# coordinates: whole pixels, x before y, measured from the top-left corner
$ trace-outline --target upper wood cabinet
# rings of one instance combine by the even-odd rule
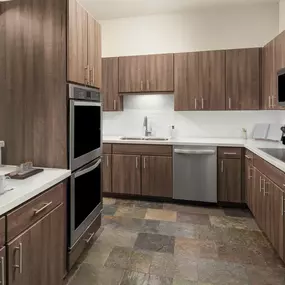
[[[64,234],[65,230],[64,219],[64,206],[62,204],[55,209],[24,232],[13,240],[8,245],[8,279],[10,285],[22,285],[26,284],[33,285],[57,284],[59,285],[63,283],[63,268],[65,264],[64,250]]]
[[[149,196],[163,197],[167,197],[172,198],[173,196],[173,188],[172,161],[172,157],[148,156],[142,156],[142,195]]]
[[[119,91],[120,93],[163,92],[169,92],[174,90],[173,59],[173,54],[167,54],[163,55],[157,55],[137,56],[119,57]]]
[[[111,58],[103,58],[102,61],[102,84],[103,106],[103,111],[122,111],[123,109],[123,97],[119,95],[119,76],[118,78],[119,59],[118,57],[115,57]]]
[[[199,52],[199,95],[201,102],[201,110],[225,110],[225,88],[226,84],[225,67],[225,51],[208,51],[204,52]]]
[[[146,90],[144,91],[151,92],[169,92],[174,91],[174,63],[173,54],[162,54],[158,55],[150,55],[146,56]]]
[[[88,14],[84,8],[75,0],[68,0],[69,6],[68,29],[68,50],[67,48],[68,56],[67,64],[68,66],[68,72],[67,76],[69,81],[82,84],[87,84],[88,79],[88,52],[87,54],[88,45],[87,47],[88,41],[87,28]]]
[[[68,35],[68,62],[67,60],[68,69],[67,80],[71,82],[87,85],[94,87],[101,88],[101,74],[102,70],[101,61],[101,27],[91,15],[75,0],[69,0]]]
[[[199,53],[180,53],[174,55],[174,68],[175,84],[174,103],[174,107],[175,111],[180,111],[197,110],[201,107],[200,103],[199,92],[199,72],[198,74],[199,66]]]
[[[260,48],[254,48],[252,49],[246,49],[230,50],[226,51],[226,110],[258,110],[260,107],[260,77],[261,73],[260,54]]]

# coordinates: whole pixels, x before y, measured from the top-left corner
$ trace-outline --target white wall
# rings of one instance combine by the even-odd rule
[[[175,124],[176,136],[181,137],[241,137],[241,128],[246,128],[250,137],[254,124],[259,123],[280,123],[282,111],[204,111],[174,112],[174,100],[173,95],[128,95],[124,97],[124,112],[104,112],[103,129],[104,135],[115,135],[122,136],[126,135],[135,136],[141,136],[143,131],[142,127],[144,116],[148,116],[154,131],[154,135],[159,136],[168,136],[168,127]]]
[[[148,16],[101,21],[102,27],[103,57],[158,53],[166,53],[216,49],[222,49],[263,46],[278,34],[279,28],[279,9],[278,4],[270,4],[266,4],[223,7],[202,9],[183,14],[156,15]]]
[[[279,4],[279,32],[283,32],[281,31],[285,30],[285,0],[281,0]]]

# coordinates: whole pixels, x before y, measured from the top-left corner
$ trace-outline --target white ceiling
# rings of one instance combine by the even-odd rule
[[[280,0],[79,0],[84,7],[98,20],[105,20],[118,18],[131,17],[155,14],[160,14],[176,12],[187,11],[193,9],[208,7],[218,6],[223,5],[244,5],[260,3],[278,3]]]

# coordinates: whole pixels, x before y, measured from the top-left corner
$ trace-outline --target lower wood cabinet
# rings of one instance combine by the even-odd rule
[[[142,195],[147,196],[168,197],[172,198],[173,194],[173,186],[172,159],[171,157],[151,156],[142,156]]]
[[[2,285],[6,284],[6,279],[7,281],[6,274],[6,247],[2,247],[0,250],[0,284]]]
[[[112,192],[115,193],[122,194],[141,195],[141,157],[138,155],[124,155],[112,154]]]
[[[8,259],[8,275],[9,285],[49,285],[54,284],[59,285],[63,283],[64,262],[65,258],[64,253],[64,233],[65,229],[64,218],[64,207],[62,203],[56,208],[9,243],[7,247]]]
[[[218,163],[219,167],[218,176],[218,202],[225,202],[242,203],[242,190],[241,183],[242,179],[241,170],[241,159],[236,159],[227,158],[225,159],[219,159]]]
[[[110,154],[103,154],[103,161],[102,159],[103,165],[103,191],[104,193],[108,193],[112,192],[112,155]]]

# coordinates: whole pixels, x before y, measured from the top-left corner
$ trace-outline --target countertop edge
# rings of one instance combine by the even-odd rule
[[[30,200],[54,186],[71,176],[71,171],[69,170],[65,170],[65,171],[66,172],[49,181],[36,188],[32,191],[28,193],[26,193],[21,196],[16,197],[15,199],[8,203],[4,205],[0,205],[0,216],[1,216],[20,206],[21,205]],[[63,171],[64,171],[63,169],[59,169]]]

